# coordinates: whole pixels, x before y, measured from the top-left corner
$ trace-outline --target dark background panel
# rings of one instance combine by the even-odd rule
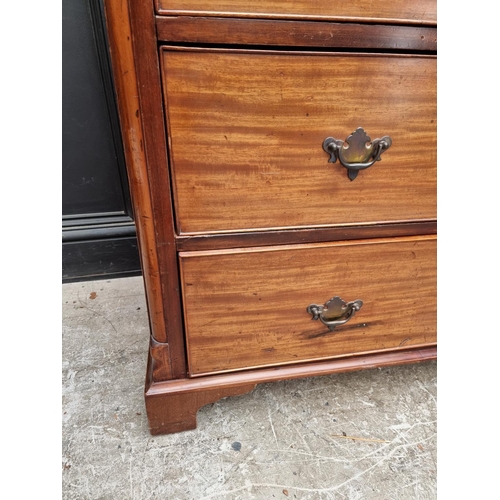
[[[74,215],[86,213],[125,212],[125,197],[120,176],[119,162],[112,129],[97,47],[95,42],[89,0],[64,0],[63,5],[63,86],[62,102],[63,116],[63,215]]]
[[[63,281],[75,281],[114,278],[141,274],[137,243],[137,239],[133,237],[115,238],[97,240],[90,240],[75,242],[69,242],[63,245]],[[82,263],[84,263],[85,274],[76,276],[73,271],[82,267]],[[130,268],[135,267],[135,271]]]
[[[62,173],[63,257],[63,281],[103,278],[118,275],[132,275],[140,273],[139,259],[124,159],[104,22],[102,0],[65,0],[62,6],[63,60],[62,101],[63,156]]]

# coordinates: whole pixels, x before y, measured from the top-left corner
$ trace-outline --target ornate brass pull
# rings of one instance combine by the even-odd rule
[[[381,160],[380,155],[392,145],[392,140],[388,135],[372,141],[363,128],[359,127],[344,141],[335,139],[331,137],[326,138],[323,143],[323,149],[330,154],[329,162],[335,163],[338,157],[341,164],[348,169],[348,176],[351,181],[355,179],[359,171],[367,168],[371,166],[377,161]]]
[[[363,304],[363,301],[358,299],[347,303],[338,296],[335,296],[323,305],[311,304],[306,309],[308,313],[312,315],[312,320],[319,320],[324,324],[332,331],[338,326],[345,324],[354,316],[355,312],[359,311]]]

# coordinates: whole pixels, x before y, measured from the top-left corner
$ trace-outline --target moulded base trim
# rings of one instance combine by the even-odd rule
[[[337,359],[328,361],[254,370],[242,372],[207,376],[190,379],[181,379],[158,382],[151,381],[149,375],[146,383],[145,398],[150,431],[154,435],[179,432],[196,428],[196,414],[201,407],[225,397],[245,394],[253,390],[257,384],[278,381],[382,367],[433,360],[437,358],[437,348],[435,344],[424,348],[402,350]]]

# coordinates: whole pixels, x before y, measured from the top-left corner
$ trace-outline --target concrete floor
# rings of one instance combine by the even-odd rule
[[[64,499],[267,499],[351,499],[376,500],[436,499],[436,362],[261,385],[252,393],[219,401],[200,410],[197,430],[171,435],[153,437],[149,434],[143,400],[143,389],[149,334],[142,277],[63,284],[63,446],[62,471]]]

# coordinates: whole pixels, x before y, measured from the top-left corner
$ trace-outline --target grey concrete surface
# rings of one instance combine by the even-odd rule
[[[201,409],[198,414],[198,429],[184,433],[153,437],[149,434],[143,400],[143,389],[149,333],[142,277],[67,284],[63,286],[63,411],[62,474],[64,499],[247,499],[398,499],[436,499],[436,362],[259,385],[253,393],[222,400]]]

